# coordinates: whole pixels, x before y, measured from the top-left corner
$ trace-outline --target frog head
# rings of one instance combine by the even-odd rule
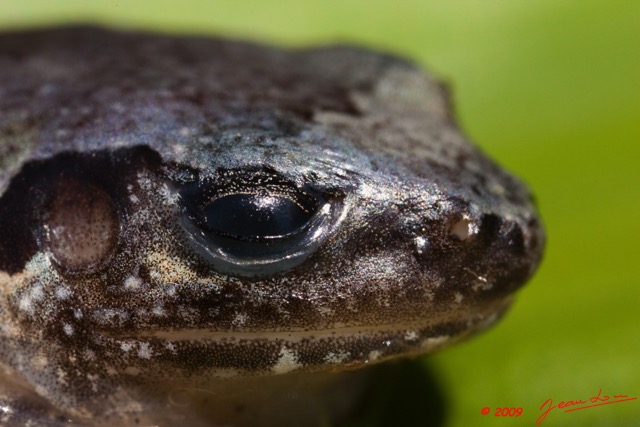
[[[0,270],[1,358],[47,398],[71,407],[87,397],[144,383],[204,386],[216,378],[352,369],[392,358],[431,352],[488,328],[504,314],[516,291],[535,271],[545,239],[528,189],[469,143],[454,124],[443,86],[407,63],[383,55],[342,48],[289,52],[247,44],[99,32],[71,53],[65,43],[33,42],[31,54],[49,65],[50,73],[36,72],[28,60],[11,69],[28,92],[12,85],[0,101],[0,148],[10,154],[0,176]],[[188,71],[167,59],[149,56],[149,49],[166,50],[168,58],[189,58]],[[111,44],[89,56],[81,53],[107,38]],[[103,65],[120,54],[130,59],[124,64]]]

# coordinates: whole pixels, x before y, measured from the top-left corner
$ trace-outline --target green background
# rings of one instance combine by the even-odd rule
[[[427,370],[429,386],[407,385],[398,378],[415,377],[416,364],[406,373],[401,366],[371,399],[375,404],[356,425],[393,425],[490,426],[534,426],[542,402],[585,399],[599,392],[640,397],[640,258],[640,1],[531,0],[475,1],[237,1],[0,1],[0,24],[3,28],[75,21],[90,21],[179,32],[221,34],[295,46],[342,41],[353,42],[407,56],[433,70],[452,86],[458,119],[470,137],[494,158],[527,181],[537,196],[549,239],[540,273],[520,293],[516,304],[501,324],[483,336],[418,362]],[[640,424],[640,400],[566,413],[556,408],[542,425],[585,426],[635,426]],[[519,418],[493,417],[496,407],[522,407],[525,413]],[[492,408],[490,416],[479,414],[484,406]]]

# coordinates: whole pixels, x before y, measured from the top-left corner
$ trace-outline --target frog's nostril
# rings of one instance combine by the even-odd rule
[[[73,271],[84,270],[92,270],[108,259],[117,244],[120,226],[116,208],[112,198],[102,189],[94,185],[87,185],[72,179],[66,179],[55,185],[55,193],[51,201],[48,205],[43,219],[44,243],[54,259],[61,267]]]
[[[446,223],[446,231],[448,236],[453,240],[459,242],[467,242],[472,240],[481,230],[481,223],[471,215],[466,213],[461,215],[456,215]]]
[[[451,222],[449,226],[448,231],[449,235],[459,241],[464,241],[468,239],[474,232],[474,227],[472,221],[466,217],[461,218]]]

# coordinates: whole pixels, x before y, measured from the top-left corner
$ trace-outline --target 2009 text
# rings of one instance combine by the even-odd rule
[[[494,416],[499,417],[517,417],[521,416],[523,412],[523,408],[521,407],[497,407]]]

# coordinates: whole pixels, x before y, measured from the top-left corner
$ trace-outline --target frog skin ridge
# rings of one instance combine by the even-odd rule
[[[296,50],[206,37],[187,37],[83,27],[1,33],[0,37],[0,409],[0,424],[40,426],[75,425],[269,425],[268,415],[248,421],[239,412],[217,416],[216,410],[185,410],[177,392],[212,394],[215,387],[229,388],[240,394],[255,381],[330,375],[391,359],[435,351],[489,328],[504,314],[518,290],[532,275],[540,262],[545,237],[530,191],[516,178],[504,171],[465,138],[454,122],[445,88],[434,78],[405,60],[359,48],[340,46]]]

